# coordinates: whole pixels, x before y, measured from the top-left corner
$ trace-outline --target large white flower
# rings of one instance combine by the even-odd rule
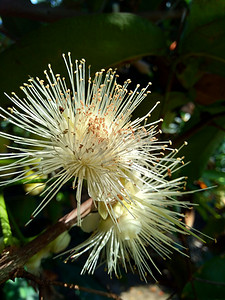
[[[65,183],[72,179],[72,186],[76,191],[76,197],[78,205],[78,217],[83,181],[86,180],[88,192],[94,201],[104,201],[111,217],[116,219],[111,206],[116,201],[121,201],[122,194],[126,194],[127,202],[133,201],[129,191],[125,191],[121,180],[132,180],[131,172],[137,171],[147,178],[155,178],[156,181],[161,182],[161,176],[154,171],[154,165],[170,142],[160,142],[155,137],[158,132],[157,126],[158,122],[148,123],[147,119],[154,107],[144,116],[133,121],[130,120],[131,114],[146,96],[148,86],[140,91],[139,84],[134,91],[128,91],[129,79],[121,86],[116,81],[117,77],[116,72],[110,69],[106,72],[102,70],[96,73],[93,79],[89,75],[86,79],[85,60],[77,61],[73,64],[69,52],[68,59],[63,55],[70,80],[61,78],[59,74],[54,74],[49,64],[49,72],[45,71],[46,81],[32,78],[21,88],[26,98],[20,99],[14,92],[10,98],[14,106],[8,110],[1,108],[1,116],[13,124],[32,134],[29,138],[1,132],[0,136],[4,137],[13,141],[14,145],[8,147],[13,152],[1,154],[1,159],[13,159],[13,163],[0,167],[4,174],[15,176],[1,183],[2,185],[13,183],[22,179],[32,180],[35,175],[39,178],[44,175],[49,175],[49,181],[44,192],[44,199],[34,212],[33,217],[51,200]],[[32,178],[27,171],[28,166],[32,172]]]
[[[156,267],[146,247],[150,246],[163,257],[167,257],[173,248],[179,251],[169,234],[173,232],[191,233],[179,220],[182,215],[169,209],[173,206],[180,207],[189,205],[174,198],[183,193],[184,178],[170,179],[172,173],[183,166],[183,160],[175,157],[177,151],[170,148],[171,142],[160,141],[155,137],[159,132],[157,125],[158,121],[149,123],[148,119],[153,108],[144,116],[131,122],[131,114],[147,95],[149,85],[145,88],[140,90],[139,84],[134,91],[128,91],[129,79],[122,86],[117,83],[117,73],[111,69],[106,72],[102,70],[96,73],[93,79],[86,75],[85,60],[77,61],[73,64],[69,52],[68,59],[63,55],[68,73],[69,79],[61,78],[59,74],[54,74],[49,64],[49,72],[45,71],[46,81],[32,78],[21,88],[25,94],[25,98],[21,99],[14,93],[8,98],[13,102],[13,107],[9,109],[0,108],[0,116],[29,133],[30,137],[26,137],[0,132],[1,136],[13,141],[12,145],[7,147],[13,152],[1,154],[0,159],[11,159],[12,163],[0,166],[1,176],[14,176],[4,181],[0,185],[11,184],[23,179],[27,184],[36,177],[48,176],[43,200],[34,212],[33,217],[54,197],[64,184],[71,180],[73,189],[76,189],[76,196],[78,208],[78,224],[81,225],[79,211],[83,182],[86,181],[89,196],[93,198],[97,212],[93,215],[86,217],[82,224],[82,228],[94,232],[89,239],[72,250],[71,258],[75,259],[90,249],[90,254],[83,268],[83,272],[93,273],[100,257],[106,259],[109,273],[119,275],[119,260],[125,269],[128,264],[132,268],[131,257],[137,266],[141,277],[144,278],[146,272],[152,273],[148,260]]]

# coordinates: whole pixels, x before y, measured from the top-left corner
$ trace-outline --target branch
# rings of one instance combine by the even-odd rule
[[[204,279],[205,278],[194,277],[194,280],[205,283],[213,285],[225,286],[225,282],[220,282]]]
[[[0,284],[11,278],[15,278],[17,271],[23,267],[29,259],[55,239],[62,233],[68,230],[76,223],[77,219],[77,209],[75,209],[66,215],[62,218],[55,224],[51,226],[44,232],[36,238],[24,246],[19,248],[14,246],[5,249],[1,255],[0,264]],[[80,209],[82,217],[86,216],[92,209],[93,200],[90,198],[82,204]]]

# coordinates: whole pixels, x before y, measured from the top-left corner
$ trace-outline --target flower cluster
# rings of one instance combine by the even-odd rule
[[[173,206],[187,206],[188,204],[178,201],[174,197],[182,193],[185,178],[170,179],[172,173],[181,167],[183,163],[181,159],[175,157],[177,151],[172,149],[170,141],[164,142],[157,139],[158,130],[157,125],[161,120],[150,123],[149,118],[156,105],[144,116],[132,121],[131,115],[135,108],[139,105],[149,92],[148,87],[141,89],[138,84],[133,92],[128,90],[129,79],[123,85],[117,84],[117,73],[111,69],[106,72],[102,70],[96,73],[93,79],[86,75],[85,60],[77,61],[73,65],[70,53],[67,58],[63,55],[69,77],[68,81],[52,71],[50,64],[49,71],[45,71],[46,80],[30,78],[28,83],[20,87],[25,94],[24,100],[20,98],[14,93],[8,98],[13,102],[14,106],[8,110],[1,108],[1,116],[12,124],[17,126],[30,133],[28,138],[1,132],[0,136],[11,140],[15,143],[8,147],[13,152],[1,154],[0,159],[14,159],[11,164],[0,167],[0,171],[15,176],[4,181],[2,185],[14,183],[22,179],[27,181],[44,176],[48,176],[46,187],[42,193],[44,198],[33,214],[34,218],[58,192],[65,183],[72,180],[72,186],[76,193],[78,212],[78,224],[85,230],[94,232],[90,238],[72,251],[71,257],[74,259],[90,249],[91,251],[82,272],[93,272],[100,257],[106,258],[109,273],[118,273],[119,259],[125,268],[132,267],[131,257],[136,264],[142,278],[146,272],[152,273],[147,261],[153,262],[146,248],[149,244],[163,257],[170,255],[169,247],[178,250],[172,239],[166,233],[177,232],[189,233],[179,220],[180,214],[169,209]],[[93,200],[97,211],[82,221],[79,214],[81,199],[82,187],[85,180],[88,193]]]

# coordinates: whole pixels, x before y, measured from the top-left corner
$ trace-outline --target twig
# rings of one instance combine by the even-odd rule
[[[211,125],[216,128],[217,128],[222,131],[225,132],[225,128],[217,124],[213,121],[212,120]]]
[[[73,284],[69,284],[56,281],[52,281],[52,285],[60,286],[65,287],[71,289],[73,289],[83,291],[89,293],[95,294],[109,298],[111,298],[117,300],[121,300],[123,299],[119,296],[113,293],[106,292],[98,290],[87,288],[77,285]]]
[[[225,286],[225,282],[218,282],[214,281],[201,278],[197,277],[192,278],[197,281],[199,281],[205,283],[214,285]]]
[[[29,259],[55,239],[62,233],[68,230],[76,223],[77,219],[77,209],[75,209],[66,215],[62,218],[55,224],[51,226],[44,232],[36,238],[24,246],[20,248],[13,246],[5,249],[1,256],[0,263],[0,284],[11,278],[15,278],[17,273],[19,269],[23,268],[23,267]],[[86,216],[92,209],[92,204],[93,202],[91,198],[83,203],[82,204],[80,209],[82,217]]]
[[[177,51],[179,43],[180,43],[181,35],[182,37],[183,30],[186,20],[188,13],[188,11],[185,7],[182,12],[181,20],[180,23],[177,34],[176,42],[176,46],[175,50]]]
[[[175,77],[176,68],[177,64],[177,60],[174,60],[170,66],[170,70],[167,82],[165,93],[164,100],[161,106],[161,108],[159,114],[159,118],[163,118],[165,113],[165,109],[167,106],[170,100],[171,99],[169,99]],[[170,49],[172,54],[173,54],[173,58],[177,56],[178,47],[185,23],[188,11],[186,10],[188,9],[183,9],[182,12],[179,28],[178,28],[176,40],[172,43],[175,45],[174,49]]]

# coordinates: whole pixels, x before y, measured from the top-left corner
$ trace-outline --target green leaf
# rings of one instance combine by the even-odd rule
[[[224,37],[225,31],[225,22],[224,18],[222,19],[216,20],[210,23],[198,28],[188,36],[182,40],[182,47],[181,49],[183,53],[190,53],[194,56],[204,56],[210,59],[217,60],[225,63],[225,45],[222,41]]]
[[[225,232],[225,217],[223,216],[220,217],[222,218],[215,218],[214,216],[210,216],[208,219],[207,223],[204,229],[204,233],[207,235],[211,236],[217,239],[221,238],[220,237],[220,236],[224,236]],[[213,245],[214,252],[216,250],[215,247],[215,245]],[[224,249],[224,245],[222,242],[222,246]]]
[[[177,68],[176,71],[176,76],[184,88],[189,89],[193,87],[196,83],[202,76],[203,75],[203,71],[201,70],[201,66],[203,62],[202,58],[190,57],[189,57],[182,61],[182,64],[183,62],[182,68]]]
[[[225,176],[224,172],[215,170],[205,170],[203,176],[207,177],[209,179],[214,180],[219,183],[225,185]]]
[[[184,288],[182,295],[182,299],[186,299],[190,300],[192,299],[205,300],[220,299],[224,299],[225,291],[225,284],[224,280],[225,276],[225,255],[215,257],[203,265],[194,275],[193,280],[191,285],[190,281]]]
[[[207,124],[207,117],[206,122],[198,120],[200,122],[196,122],[196,120],[190,120],[187,124],[188,129],[184,135],[185,138],[188,142],[188,146],[183,148],[180,153],[181,157],[183,154],[185,157],[185,161],[191,161],[185,168],[182,168],[182,172],[192,181],[200,177],[209,159],[209,158],[218,147],[221,142],[224,138],[224,131],[217,128],[219,127],[223,128],[225,124],[223,115],[213,120],[213,124]],[[195,119],[194,115],[191,119]],[[185,137],[186,133],[188,137]],[[211,118],[210,114],[208,117]]]
[[[196,0],[192,2],[190,13],[187,19],[186,27],[180,41],[179,49],[180,55],[184,54],[184,56],[180,59],[184,61],[188,56],[199,57],[205,57],[205,62],[201,64],[201,69],[206,71],[212,69],[216,74],[223,75],[225,74],[225,44],[223,41],[225,33],[225,18],[224,20],[225,0]]]
[[[193,1],[192,1],[190,13],[187,19],[187,24],[185,30],[185,36],[182,38],[184,39],[190,35],[194,32],[195,32],[196,28],[203,27],[208,24],[216,20],[224,17],[225,1],[223,0],[195,0]]]
[[[163,113],[162,111],[164,121],[164,125],[168,125],[167,126],[173,121],[176,114],[174,112],[176,109],[181,107],[186,104],[190,100],[186,94],[181,92],[174,91],[169,93],[168,93],[167,97],[163,98],[165,99],[162,105],[163,105]]]
[[[8,215],[7,211],[3,194],[1,192],[0,197],[0,219],[2,232],[4,240],[3,239],[5,246],[9,246],[13,244],[13,240],[11,228],[9,221]]]
[[[92,15],[84,16],[68,19],[64,19],[52,24],[44,26],[37,30],[29,34],[0,55],[1,62],[0,77],[0,96],[5,91],[9,93],[14,90],[25,81],[27,81],[28,75],[43,77],[43,69],[46,69],[48,63],[51,63],[55,72],[64,74],[66,73],[61,54],[71,51],[74,59],[78,59],[85,58],[88,64],[92,65],[91,71],[94,72],[102,68],[107,68],[123,62],[131,60],[147,55],[163,55],[166,51],[166,47],[163,33],[160,28],[146,20],[135,15],[124,13],[114,13],[112,14]],[[0,98],[4,101],[3,97]]]
[[[8,192],[6,193],[10,193],[7,199],[8,208],[13,215],[14,218],[17,226],[23,228],[26,222],[28,221],[31,214],[33,212],[37,205],[35,197],[31,197],[30,195],[24,195],[23,192],[22,187],[18,188],[12,187],[10,187]]]
[[[8,300],[20,299],[21,300],[37,300],[39,299],[38,294],[37,294],[32,286],[29,286],[26,280],[21,278],[16,278],[14,281],[10,280],[7,281],[3,289],[3,291],[5,295],[5,299]]]

